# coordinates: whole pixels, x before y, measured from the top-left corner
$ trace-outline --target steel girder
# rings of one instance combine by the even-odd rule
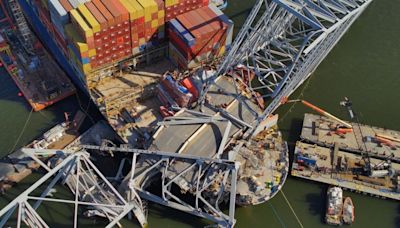
[[[140,198],[141,198],[191,214],[214,222],[223,227],[233,227],[236,221],[234,217],[235,211],[236,186],[239,167],[239,163],[217,158],[205,158],[197,156],[159,151],[142,150],[140,149],[115,147],[103,147],[86,145],[82,145],[82,148],[96,150],[131,153],[132,155],[132,161],[130,171],[123,180],[119,188],[119,192],[123,193],[128,201],[138,199],[137,192]],[[148,190],[148,184],[152,182],[153,177],[161,181],[161,195],[158,195]],[[194,202],[181,195],[177,195],[173,190],[173,184],[177,184],[181,189],[187,189],[187,193],[194,195]],[[222,202],[226,202],[229,206],[228,214],[226,214],[218,207]],[[178,168],[176,165],[178,163],[184,164]],[[156,175],[161,174],[161,179]]]
[[[49,227],[37,211],[42,202],[53,203],[61,203],[74,205],[73,222],[73,227],[78,227],[78,207],[86,207],[85,216],[98,216],[103,217],[111,222],[105,227],[114,227],[124,217],[129,213],[133,211],[138,220],[142,226],[146,226],[146,219],[141,202],[137,200],[129,202],[125,200],[90,160],[88,152],[82,151],[74,153],[67,151],[30,149],[22,149],[23,152],[33,157],[36,162],[40,156],[49,156],[53,155],[60,156],[61,162],[52,168],[41,162],[39,164],[48,171],[44,176],[37,181],[0,211],[0,227],[3,227],[9,220],[17,208],[17,227],[19,228],[23,222],[30,227]],[[58,183],[66,184],[74,195],[74,199],[68,199],[57,197],[57,194],[52,195],[52,190]],[[37,196],[37,191],[41,186],[49,182],[39,196]]]
[[[239,65],[243,65],[255,72],[257,77],[250,86],[251,90],[260,92],[264,98],[272,98],[271,102],[259,120],[260,121],[270,114],[280,105],[282,98],[290,95],[313,72],[352,24],[373,0],[258,0],[235,40],[229,52],[219,67],[216,75],[212,80],[221,75],[225,74]]]

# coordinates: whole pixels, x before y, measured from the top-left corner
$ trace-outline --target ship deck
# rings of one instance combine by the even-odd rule
[[[400,132],[392,130],[376,127],[361,124],[359,129],[356,123],[350,123],[353,127],[353,133],[347,133],[343,137],[331,132],[329,125],[334,124],[334,125],[339,124],[334,121],[322,116],[311,114],[305,114],[301,135],[301,139],[307,142],[314,143],[321,146],[328,147],[333,147],[334,143],[338,143],[340,149],[353,152],[360,154],[363,152],[368,152],[371,157],[383,159],[389,158],[395,162],[400,162],[400,142],[393,141],[391,142],[392,146],[385,145],[374,140],[369,140],[374,138],[376,134],[385,135],[400,140]]]
[[[136,130],[141,134],[146,134],[149,126],[154,126],[158,121],[163,120],[158,110],[161,105],[155,94],[158,83],[162,76],[166,71],[170,71],[175,68],[167,59],[150,66],[140,67],[127,73],[123,72],[116,75],[101,79],[97,85],[91,91],[91,96],[96,103],[103,114],[109,121],[112,126],[122,137],[127,142],[136,144],[137,135]]]
[[[359,155],[341,150],[337,150],[336,155],[334,155],[334,149],[327,148],[302,142],[297,142],[294,154],[295,158],[293,164],[291,174],[296,177],[310,180],[341,187],[353,191],[396,200],[400,200],[400,192],[396,192],[396,187],[393,180],[387,180],[383,178],[375,179],[370,179],[369,182],[360,180],[357,175],[347,172],[335,172],[334,163],[334,157],[339,158],[347,158],[350,170],[351,167],[355,168],[357,164],[362,163],[362,157]],[[316,159],[316,166],[319,168],[310,168],[303,166],[300,168],[296,160],[296,156],[300,155],[300,154]],[[371,163],[376,165],[385,162],[385,160],[371,158]],[[400,164],[392,163],[392,167],[396,172],[400,172]]]
[[[23,95],[32,107],[34,111],[39,111],[75,93],[76,90],[72,83],[66,75],[43,47],[37,47],[33,56],[29,54],[17,43],[11,43],[11,52],[15,58],[16,68],[14,69],[1,58],[0,59],[11,77],[21,91]],[[36,56],[38,60],[34,68],[31,68],[30,65]]]

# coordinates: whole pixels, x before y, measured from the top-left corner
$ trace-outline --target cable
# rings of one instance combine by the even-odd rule
[[[311,80],[311,78],[309,78],[304,86],[301,91],[299,95],[295,100],[297,100],[304,96],[304,92],[309,85]],[[294,102],[289,109],[279,120],[279,122],[283,121],[292,110],[294,107],[296,103],[297,102]]]
[[[273,207],[272,203],[268,202],[268,203],[270,206],[274,214],[277,218],[280,223],[281,223],[282,227],[286,228],[286,226],[281,218],[274,207]]]
[[[76,98],[78,102],[78,104],[80,108],[85,114],[85,115],[89,117],[89,118],[93,125],[94,124],[96,123],[89,113],[88,112],[90,104],[90,98],[88,99],[88,103],[86,109],[86,111],[83,107],[80,99],[77,93],[75,93]]]
[[[292,207],[290,203],[286,197],[282,189],[281,191],[280,191],[286,202],[294,215],[301,228],[305,228],[304,227],[297,215]]]
[[[47,116],[40,110],[38,111],[46,120],[51,121],[51,119]]]
[[[27,120],[26,120],[24,125],[14,145],[11,150],[10,150],[8,154],[10,154],[14,151],[20,140],[26,129],[26,127],[27,127],[30,120],[32,114],[34,110],[33,108],[32,108],[28,116]]]

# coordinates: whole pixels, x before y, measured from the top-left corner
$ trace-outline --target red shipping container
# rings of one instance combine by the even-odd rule
[[[116,6],[114,2],[114,0],[100,0],[103,4],[113,16],[114,18],[114,24],[122,23],[123,21],[123,12],[119,11],[119,10]]]

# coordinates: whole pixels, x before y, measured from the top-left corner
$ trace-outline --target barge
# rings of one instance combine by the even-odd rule
[[[339,186],[347,190],[378,197],[396,200],[400,200],[400,164],[396,163],[391,163],[385,160],[374,158],[370,159],[372,166],[381,167],[383,173],[387,172],[383,168],[390,165],[389,174],[378,177],[373,177],[362,174],[365,164],[363,157],[357,154],[339,149],[338,146],[329,148],[298,141],[295,148],[293,164],[292,165],[291,175],[300,178],[323,183],[335,186]]]
[[[75,88],[65,73],[57,64],[45,49],[32,33],[32,49],[28,51],[22,43],[16,30],[8,29],[0,35],[0,44],[1,48],[0,57],[0,61],[27,101],[34,111],[39,111],[72,95],[76,92]]]
[[[333,147],[337,143],[338,148],[342,150],[361,155],[361,154],[366,153],[371,157],[384,160],[388,159],[399,164],[400,160],[400,131],[398,131],[377,127],[349,122],[352,127],[352,132],[343,134],[333,133],[330,126],[340,124],[334,120],[323,116],[312,114],[305,114],[302,130],[300,137],[302,141],[324,147]]]

